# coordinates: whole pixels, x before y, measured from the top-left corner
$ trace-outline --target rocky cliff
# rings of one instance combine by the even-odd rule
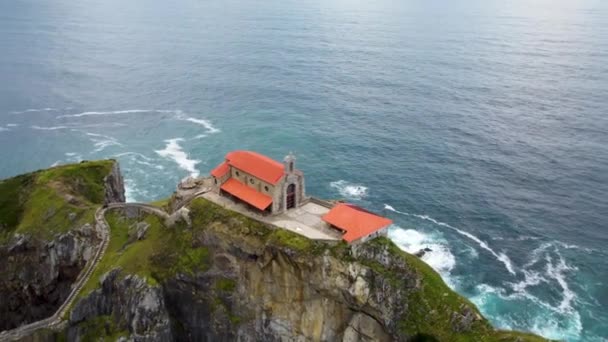
[[[388,239],[380,238],[356,247],[318,243],[283,230],[276,230],[198,198],[191,206],[192,226],[181,225],[171,228],[164,227],[160,221],[148,216],[128,217],[118,211],[109,215],[114,244],[109,247],[106,259],[72,311],[66,329],[59,334],[71,341],[84,341],[93,336],[136,341],[462,341],[533,341],[542,339],[531,335],[494,330],[471,303],[449,289],[435,272],[417,258],[401,251]],[[150,227],[143,239],[133,239],[134,228],[143,223]]]
[[[55,330],[39,330],[24,339],[30,341],[89,341],[93,340],[128,341],[541,341],[540,337],[516,332],[496,331],[471,303],[448,288],[437,273],[416,257],[401,251],[387,238],[378,238],[358,246],[317,242],[282,229],[277,229],[197,198],[189,206],[189,216],[167,228],[165,220],[139,210],[111,209],[105,215],[110,227],[110,239],[105,253],[69,311],[69,320]],[[95,209],[106,203],[125,200],[119,166],[112,160],[64,166],[0,181],[0,257],[7,262],[0,263],[0,329],[6,329],[51,315],[67,295],[71,284],[92,254],[98,240],[92,221]]]
[[[101,161],[61,166],[0,181],[0,267],[0,331],[51,316],[69,294],[70,287],[86,263],[92,256],[99,241],[94,228],[93,212],[104,202],[124,201],[124,189],[118,164],[114,161]]]

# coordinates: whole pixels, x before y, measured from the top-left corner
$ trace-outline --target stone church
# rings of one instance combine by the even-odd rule
[[[210,172],[214,180],[214,191],[219,194],[230,198],[235,201],[244,203],[252,210],[264,214],[275,215],[300,206],[305,200],[305,186],[303,173],[295,167],[296,157],[291,153],[285,157],[283,163],[278,162],[270,158],[255,152],[238,150],[228,153],[223,162]]]

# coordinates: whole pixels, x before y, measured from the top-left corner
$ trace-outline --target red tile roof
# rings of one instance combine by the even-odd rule
[[[344,231],[343,239],[349,243],[371,234],[391,224],[394,221],[369,212],[362,208],[351,204],[342,203],[335,206],[326,214],[321,218],[326,222]]]
[[[211,175],[217,178],[221,178],[222,177],[227,173],[229,172],[230,168],[229,164],[227,162],[223,162],[214,169],[211,171]]]
[[[221,189],[233,195],[257,208],[261,210],[265,210],[272,202],[272,198],[269,196],[259,192],[252,188],[238,181],[237,179],[231,178],[222,185]]]
[[[232,166],[254,176],[255,177],[273,185],[277,183],[283,176],[285,172],[283,164],[258,153],[250,151],[234,151],[226,154],[226,162]]]

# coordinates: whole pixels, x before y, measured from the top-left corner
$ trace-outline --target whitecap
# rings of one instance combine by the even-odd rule
[[[18,124],[13,123],[9,123],[5,125],[7,126],[5,127],[17,127],[20,125]]]
[[[137,187],[136,182],[132,179],[124,179],[125,193],[125,198],[126,202],[137,202],[149,197],[148,191],[141,189]]]
[[[552,259],[549,255],[546,255],[547,266],[546,267],[546,275],[556,280],[562,289],[563,298],[558,308],[562,312],[570,312],[574,310],[571,304],[576,297],[576,295],[569,287],[568,283],[566,279],[566,272],[572,270],[576,270],[576,268],[568,266],[565,261],[561,255],[559,257],[559,261],[556,266],[553,264]]]
[[[177,113],[177,110],[164,110],[142,109],[133,109],[129,110],[105,111],[90,111],[73,114],[67,114],[58,116],[55,118],[60,118],[81,117],[88,116],[109,115],[120,115],[124,114],[147,113],[153,112],[158,113]]]
[[[56,130],[68,129],[70,127],[64,126],[57,126],[43,127],[35,125],[34,125],[30,128],[37,130],[47,130],[51,131]]]
[[[398,246],[403,250],[412,254],[426,248],[432,249],[424,254],[421,259],[431,266],[434,269],[442,274],[446,278],[454,267],[456,263],[455,258],[446,242],[434,236],[426,234],[413,229],[404,229],[394,225],[389,231],[389,238]]]
[[[119,157],[126,156],[130,155],[142,158],[145,160],[149,161],[153,160],[152,158],[148,157],[141,153],[135,152],[125,152],[117,154],[116,153],[115,157]]]
[[[538,272],[530,270],[523,270],[524,278],[522,281],[516,283],[506,282],[511,286],[512,290],[516,292],[521,293],[525,292],[526,288],[540,284],[542,282],[547,282],[549,281],[545,278]]]
[[[156,150],[155,152],[161,156],[165,158],[170,159],[177,163],[180,168],[189,172],[191,177],[196,177],[201,173],[196,169],[196,165],[201,162],[198,160],[189,159],[189,157],[187,153],[183,151],[182,147],[179,144],[179,142],[184,140],[181,138],[176,138],[172,139],[164,140],[167,144],[163,150]]]
[[[7,128],[0,126],[0,132],[5,131],[11,131],[9,130],[11,129]]]
[[[218,133],[221,131],[215,127],[208,121],[207,120],[190,117],[182,117],[184,116],[180,117],[181,120],[188,121],[202,126],[206,129],[209,134]]]
[[[330,183],[330,186],[338,191],[340,195],[346,198],[351,199],[359,200],[367,196],[368,188],[362,185],[358,184],[351,183],[347,181],[343,180],[339,180]]]
[[[40,109],[28,109],[21,111],[14,111],[10,113],[13,114],[19,114],[35,112],[40,112],[53,111],[57,111],[57,109],[53,108],[42,108]]]
[[[96,148],[90,153],[95,153],[100,152],[110,146],[125,146],[117,141],[114,137],[102,134],[86,132],[84,132],[90,139],[94,144]]]
[[[472,240],[478,244],[482,248],[486,250],[492,254],[495,258],[503,263],[506,268],[512,275],[516,274],[512,263],[509,257],[503,252],[496,252],[491,248],[483,241],[474,235],[458,228],[452,226],[448,224],[434,219],[427,215],[413,214],[402,212],[397,210],[393,207],[385,203],[385,209],[389,210],[408,216],[416,217],[433,223],[440,226],[449,228],[466,237]]]

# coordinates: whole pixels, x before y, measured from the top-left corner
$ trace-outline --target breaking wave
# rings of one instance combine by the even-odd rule
[[[110,146],[125,146],[119,142],[113,137],[106,135],[96,133],[84,132],[90,139],[94,143],[95,149],[91,152],[94,153],[101,152],[106,148]]]
[[[177,117],[181,120],[191,122],[204,127],[207,131],[208,134],[218,133],[221,131],[215,127],[208,121],[207,120],[190,117],[184,117],[181,115]],[[207,135],[202,134],[204,135],[199,135],[195,138],[199,139]]]
[[[219,129],[212,125],[210,121],[203,119],[190,116],[178,109],[174,110],[139,109],[130,109],[128,110],[104,111],[89,111],[72,114],[65,114],[57,116],[56,119],[67,118],[75,118],[91,116],[121,115],[130,114],[158,113],[165,114],[171,114],[174,119],[184,121],[191,122],[206,129],[206,134],[213,134],[221,132]],[[195,137],[195,139],[199,139],[207,135],[204,134],[200,134]]]
[[[139,188],[134,179],[128,178],[124,180],[125,196],[126,202],[137,202],[150,197],[149,191]]]
[[[392,226],[389,232],[389,238],[395,242],[400,248],[409,253],[415,253],[426,248],[431,249],[420,258],[442,275],[449,282],[449,274],[456,264],[456,260],[445,240],[433,235],[427,234],[411,229],[404,229],[397,226]]]
[[[438,221],[432,218],[427,215],[413,214],[402,212],[397,210],[393,207],[389,205],[385,204],[384,209],[392,211],[404,215],[414,217],[428,221],[440,226],[448,228],[454,231],[463,236],[464,236],[477,243],[480,247],[489,252],[498,260],[503,263],[505,267],[512,275],[516,274],[514,267],[509,257],[505,253],[501,252],[497,252],[490,248],[487,243],[472,234],[460,229],[443,222]]]
[[[568,281],[568,275],[578,269],[569,264],[560,252],[573,248],[587,250],[577,246],[555,241],[542,243],[529,254],[526,264],[518,268],[518,273],[514,272],[515,268],[506,255],[494,251],[483,241],[471,234],[427,216],[402,212],[385,203],[384,209],[400,214],[425,220],[442,227],[447,227],[475,242],[477,246],[487,251],[503,263],[509,272],[517,281],[506,281],[492,285],[483,283],[475,285],[473,293],[469,293],[469,298],[498,326],[504,329],[525,329],[551,339],[565,340],[580,339],[583,332],[581,316],[575,307],[578,298]],[[442,275],[444,279],[452,288],[456,288],[451,271],[456,264],[456,260],[445,240],[431,233],[424,233],[411,229],[403,229],[396,226],[389,232],[389,237],[403,250],[413,253],[427,247],[432,250],[421,258]],[[538,292],[538,286],[548,286],[553,288],[557,293],[545,297],[543,292]],[[539,240],[535,237],[525,237],[524,240]],[[524,310],[515,310],[516,307]]]
[[[28,109],[21,111],[13,111],[9,113],[14,114],[19,114],[37,112],[45,112],[52,111],[56,111],[59,109],[51,108],[41,108],[39,109]]]
[[[34,125],[31,126],[31,128],[37,130],[47,130],[51,131],[56,130],[68,129],[70,127],[64,126],[55,126],[45,127]]]
[[[330,186],[338,191],[340,195],[348,199],[359,200],[367,196],[368,188],[362,185],[354,184],[344,180],[339,180],[330,183]]]
[[[130,160],[135,163],[140,165],[149,167],[154,168],[160,170],[164,170],[163,166],[159,164],[153,163],[153,158],[148,157],[143,154],[135,152],[125,152],[114,155],[114,157],[118,158],[127,156],[130,157]]]
[[[195,166],[201,161],[197,160],[190,159],[187,153],[183,151],[182,147],[178,144],[184,140],[181,138],[175,138],[173,139],[169,139],[164,141],[167,143],[165,148],[161,150],[156,150],[155,152],[162,157],[172,160],[177,163],[180,168],[188,172],[192,177],[196,177],[201,173]]]
[[[148,113],[152,112],[161,113],[175,113],[178,111],[172,110],[157,110],[135,109],[129,110],[107,111],[89,111],[73,114],[66,114],[57,116],[56,118],[66,118],[81,117],[88,116],[109,115],[133,114],[138,113]]]

